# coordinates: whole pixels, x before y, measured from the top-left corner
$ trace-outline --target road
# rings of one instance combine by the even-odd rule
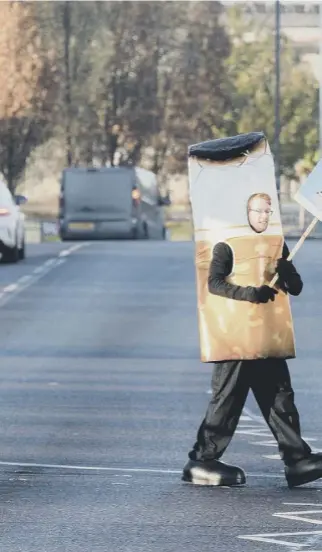
[[[193,261],[193,244],[174,242],[96,242],[28,245],[27,260],[17,265],[0,265],[0,354],[1,360],[0,411],[1,551],[8,552],[272,552],[282,550],[322,551],[322,481],[291,491],[286,487],[281,460],[276,457],[277,449],[250,396],[235,437],[225,456],[225,461],[241,465],[249,476],[244,488],[215,488],[191,486],[181,481],[181,472],[209,399],[210,366],[200,364]],[[322,241],[312,240],[305,243],[296,260],[306,285],[302,296],[292,299],[298,357],[290,363],[303,432],[314,448],[322,450],[322,418],[320,412],[322,388],[321,352],[322,306],[321,296],[322,268]]]

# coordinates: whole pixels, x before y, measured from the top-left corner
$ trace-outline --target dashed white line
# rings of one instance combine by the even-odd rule
[[[55,266],[58,266],[64,263],[65,261],[65,259],[58,259],[55,264]]]
[[[50,266],[55,263],[55,259],[51,259],[47,260],[44,264],[46,266]]]
[[[89,245],[89,242],[82,242],[84,243],[77,244],[73,246],[69,249],[70,252],[74,252],[81,248]]]
[[[29,275],[24,277],[24,281],[18,280],[15,284],[11,284],[3,289],[0,298],[0,307],[1,307],[8,303],[12,299],[32,285],[38,281],[47,274],[58,265],[58,260],[49,267],[45,267],[40,271],[39,269],[36,274],[35,270],[31,275]]]
[[[46,270],[47,266],[46,268],[45,264],[44,264],[40,266],[35,269],[34,269],[33,273],[35,274],[39,274],[45,270]]]
[[[10,293],[14,291],[18,288],[18,284],[16,283],[9,285],[2,289],[4,290],[1,290],[5,293]]]
[[[75,245],[70,248],[66,250],[61,251],[58,256],[60,257],[64,257],[68,256],[72,253],[76,251],[82,247],[84,247],[84,246],[89,244],[87,243],[83,243],[85,244],[79,244]]]
[[[19,284],[24,284],[28,282],[32,279],[32,276],[30,275],[26,275],[22,277],[16,282]]]
[[[36,282],[51,271],[53,269],[61,265],[66,261],[65,257],[71,253],[89,244],[87,243],[81,243],[66,250],[57,255],[57,257],[49,259],[39,266],[35,268],[31,274],[28,274],[21,277],[15,282],[8,285],[3,288],[0,293],[0,307],[4,306],[9,301],[14,297]],[[60,255],[65,252],[65,255]]]

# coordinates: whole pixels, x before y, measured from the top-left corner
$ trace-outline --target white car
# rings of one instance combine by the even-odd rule
[[[1,261],[13,263],[25,258],[25,216],[18,207],[26,202],[26,198],[23,196],[13,196],[4,182],[0,180],[0,247]]]

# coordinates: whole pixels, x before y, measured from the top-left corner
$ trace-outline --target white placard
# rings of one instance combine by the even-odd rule
[[[300,187],[296,194],[295,193],[294,199],[315,217],[322,221],[322,161],[321,159],[305,181]]]

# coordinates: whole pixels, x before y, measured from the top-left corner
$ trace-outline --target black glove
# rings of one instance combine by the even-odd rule
[[[294,279],[294,274],[296,280],[296,274],[292,262],[287,260],[281,257],[277,262],[276,270],[279,277],[278,281],[278,285],[283,291],[287,292]]]
[[[273,301],[275,300],[275,296],[278,292],[277,290],[267,285],[264,285],[258,288],[254,288],[255,290],[255,302],[258,303],[268,303],[269,300]]]
[[[292,277],[294,273],[292,262],[282,258],[280,258],[277,263],[277,265],[276,270],[279,276],[281,281],[286,282],[288,282]]]

